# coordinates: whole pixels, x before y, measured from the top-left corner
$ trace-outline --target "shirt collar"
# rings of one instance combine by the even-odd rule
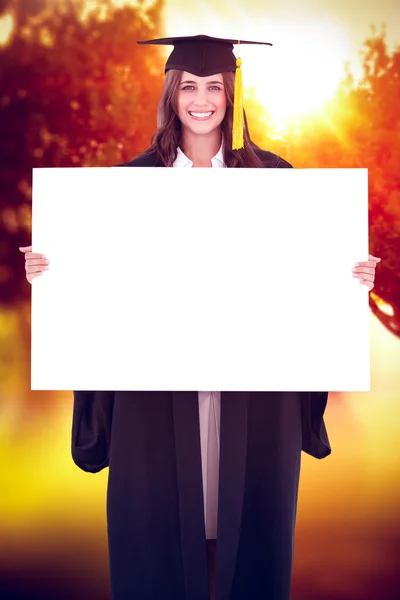
[[[179,168],[191,166],[193,165],[193,163],[183,152],[179,146],[177,149],[177,156],[175,161],[174,162],[173,167],[179,167]]]
[[[183,152],[178,145],[177,153],[177,157],[173,165],[173,167],[183,168],[188,166],[192,167],[193,163]],[[224,167],[223,150],[223,142],[222,140],[220,148],[216,155],[211,159],[213,166]]]
[[[220,148],[217,154],[213,157],[212,161],[219,161],[221,164],[221,166],[224,166],[223,147],[223,142],[222,140]]]

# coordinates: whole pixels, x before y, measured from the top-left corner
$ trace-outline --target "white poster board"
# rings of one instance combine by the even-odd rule
[[[368,174],[366,169],[249,169],[57,168],[33,170],[33,251],[43,253],[51,262],[49,270],[32,282],[32,390],[127,390],[368,391],[370,386],[368,289],[351,276],[354,262],[368,259]]]

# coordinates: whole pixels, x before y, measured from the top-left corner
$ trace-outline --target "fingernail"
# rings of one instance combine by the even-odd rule
[[[46,262],[47,266],[48,265],[50,261],[47,259]]]
[[[45,270],[49,270],[47,269],[50,267],[46,266],[44,268]]]

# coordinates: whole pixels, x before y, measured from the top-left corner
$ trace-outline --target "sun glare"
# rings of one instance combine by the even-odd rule
[[[15,19],[11,13],[7,13],[0,17],[0,47],[6,47],[10,41],[14,31],[15,25]]]
[[[342,29],[331,21],[315,21],[289,25],[288,23],[277,29],[276,35],[271,35],[271,40],[274,44],[267,59],[255,59],[255,48],[250,49],[253,60],[247,61],[243,76],[250,86],[255,86],[257,98],[270,112],[274,122],[281,125],[299,118],[311,115],[321,109],[325,103],[333,97],[344,74],[344,67],[348,55],[349,43]]]
[[[191,19],[167,7],[164,13],[164,29],[167,35],[195,35],[199,33],[221,37],[232,37],[233,33],[241,35],[243,39],[272,42],[274,46],[241,46],[240,53],[243,60],[243,78],[245,90],[254,90],[255,99],[264,106],[276,128],[284,130],[288,125],[310,116],[321,110],[324,104],[333,97],[344,74],[345,61],[350,57],[350,41],[342,26],[329,18],[291,22],[287,21],[250,22],[245,20],[243,25],[232,23],[221,24],[220,20],[208,10],[203,17]],[[237,56],[237,45],[234,50]]]
[[[143,19],[146,23],[148,20],[147,11],[153,7],[157,0],[112,0],[111,7],[117,9],[121,9],[127,7],[134,9],[139,17]],[[97,11],[98,18],[101,20],[107,20],[109,15],[109,7],[107,4],[99,5],[99,0],[85,0],[82,6],[81,18],[84,22],[88,18],[93,11]]]

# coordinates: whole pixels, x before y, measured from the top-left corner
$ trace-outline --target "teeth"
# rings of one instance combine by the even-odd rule
[[[204,113],[190,112],[190,114],[198,118],[203,118],[208,117],[212,115],[212,111],[210,112]]]

